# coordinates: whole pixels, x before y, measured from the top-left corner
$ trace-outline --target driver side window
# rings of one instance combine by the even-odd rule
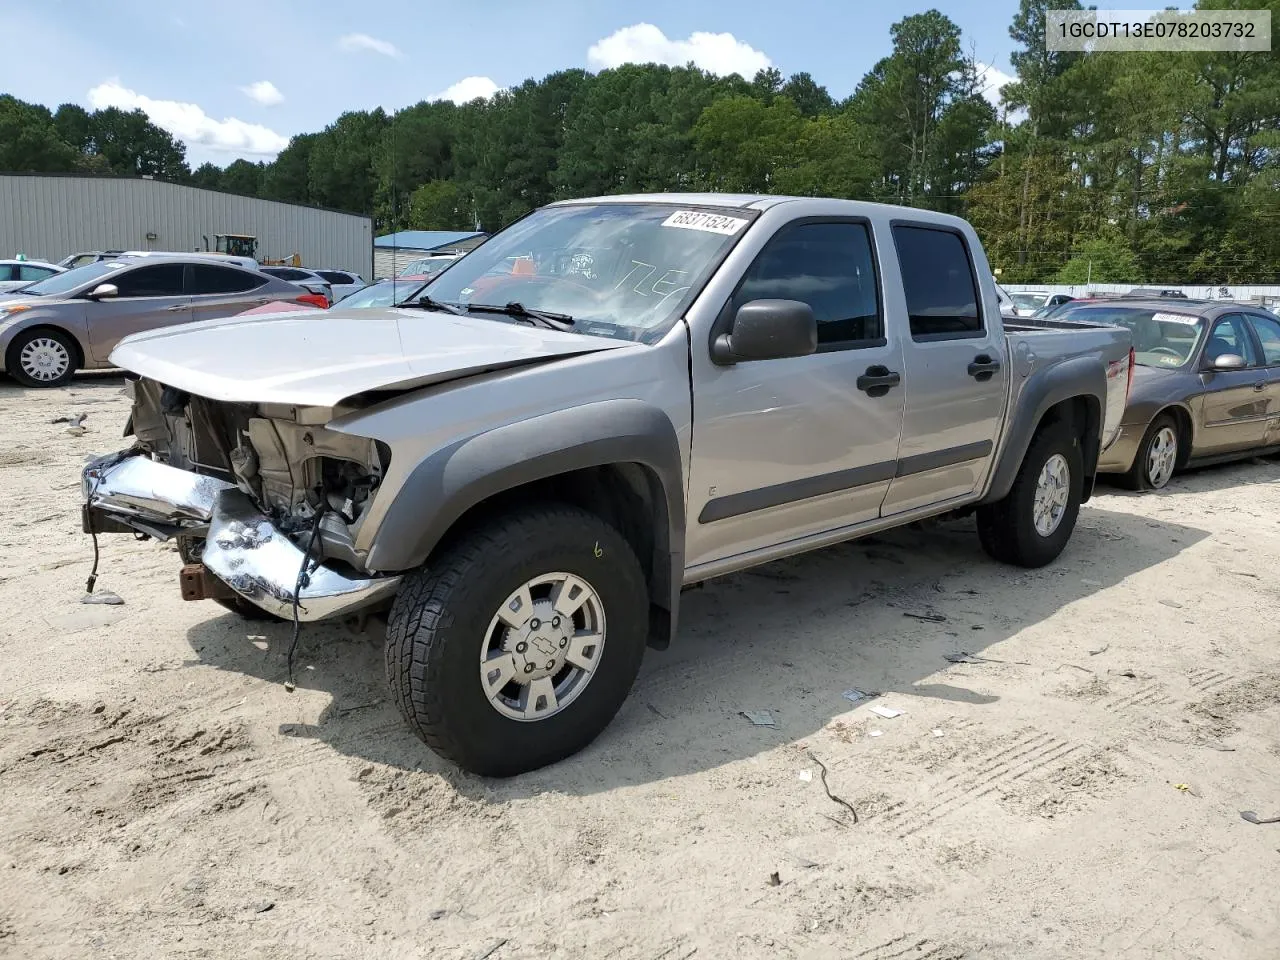
[[[1210,366],[1222,355],[1233,354],[1243,357],[1248,367],[1260,366],[1260,358],[1247,328],[1245,318],[1241,315],[1231,315],[1218,320],[1214,325],[1205,349],[1204,363]]]
[[[812,308],[817,322],[819,350],[848,349],[881,344],[884,336],[875,271],[867,225],[860,222],[815,222],[787,225],[770,239],[748,270],[730,304],[734,313],[745,303],[759,299],[785,299],[805,302]]]

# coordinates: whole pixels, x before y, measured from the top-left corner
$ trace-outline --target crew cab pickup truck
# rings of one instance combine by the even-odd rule
[[[953,216],[860,202],[760,196],[660,194],[573,200],[534,211],[440,273],[405,307],[222,319],[129,336],[110,357],[130,374],[132,447],[91,461],[83,473],[86,530],[178,539],[183,595],[296,623],[387,610],[386,670],[392,694],[409,725],[437,752],[476,774],[508,776],[553,762],[582,748],[608,725],[630,690],[646,647],[665,648],[676,634],[682,588],[779,558],[935,516],[974,512],[982,545],[997,560],[1034,568],[1059,556],[1092,489],[1100,450],[1116,436],[1133,367],[1128,332],[1120,328],[1024,329],[1002,324],[992,273],[972,227]]]

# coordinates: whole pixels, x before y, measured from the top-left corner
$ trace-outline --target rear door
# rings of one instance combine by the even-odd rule
[[[970,495],[979,489],[993,455],[1007,390],[1004,335],[1001,326],[987,317],[972,255],[964,233],[935,224],[895,221],[892,228],[899,264],[906,317],[889,319],[910,332],[904,343],[905,410],[898,461],[882,512],[885,516]]]
[[[131,334],[188,322],[191,318],[191,311],[183,287],[183,265],[179,263],[160,263],[123,269],[102,278],[102,282],[115,285],[119,291],[116,297],[86,302],[85,312],[91,354],[96,361],[104,363],[119,340]]]
[[[192,318],[197,321],[231,316],[267,302],[272,298],[263,293],[262,288],[270,282],[267,278],[248,271],[212,264],[188,264],[187,269],[186,289],[190,296]]]
[[[1280,321],[1271,316],[1259,314],[1247,314],[1246,318],[1257,338],[1262,352],[1262,361],[1267,373],[1267,417],[1262,444],[1267,447],[1280,446]]]
[[[1201,397],[1199,423],[1193,455],[1208,456],[1235,452],[1261,446],[1267,425],[1269,401],[1269,378],[1245,315],[1232,313],[1215,321],[1202,353],[1201,374],[1204,391]],[[1214,359],[1225,354],[1234,354],[1245,358],[1245,369],[1229,370],[1213,370]]]
[[[877,518],[896,460],[903,406],[901,330],[886,326],[869,224],[858,218],[825,218],[795,220],[780,227],[764,246],[723,308],[717,328],[724,327],[742,304],[759,299],[796,299],[810,304],[818,322],[818,353],[808,356],[717,365],[707,360],[707,344],[702,345],[694,367],[696,417],[692,445],[687,556],[690,567],[786,541]]]

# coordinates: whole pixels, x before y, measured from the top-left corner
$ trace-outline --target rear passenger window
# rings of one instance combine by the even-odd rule
[[[900,225],[892,228],[901,271],[912,337],[918,339],[960,337],[978,335],[984,330],[978,301],[978,288],[963,238],[959,234],[940,229]]]
[[[813,310],[818,326],[818,348],[854,347],[883,339],[883,332],[875,272],[866,224],[845,222],[800,223],[783,228],[769,241],[748,270],[732,302],[732,312],[749,301],[761,299],[786,299],[806,302]]]
[[[355,282],[352,277],[344,273],[333,271],[318,271],[319,276],[329,283],[343,285],[351,284]]]
[[[253,274],[220,266],[202,265],[191,265],[191,284],[188,292],[193,295],[221,294],[246,292],[262,285],[267,281]]]
[[[1248,320],[1261,343],[1264,356],[1264,362],[1266,366],[1280,365],[1280,321],[1253,315],[1248,315]]]

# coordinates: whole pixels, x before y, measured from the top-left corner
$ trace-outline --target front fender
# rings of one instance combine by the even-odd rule
[[[0,371],[6,370],[6,356],[15,337],[23,331],[38,327],[57,329],[69,335],[77,344],[83,355],[82,361],[88,363],[86,328],[83,316],[68,316],[35,307],[0,320]]]
[[[655,517],[654,600],[670,611],[673,628],[683,576],[685,517],[683,470],[675,426],[664,412],[638,399],[613,399],[576,406],[498,427],[438,449],[411,469],[381,519],[370,543],[367,566],[378,571],[404,571],[423,564],[448,530],[470,509],[498,493],[581,469],[634,462],[650,469],[660,482],[659,517]]]
[[[1008,424],[1006,439],[989,489],[982,502],[991,503],[1000,500],[1009,493],[1037,429],[1050,409],[1064,401],[1082,397],[1091,400],[1099,417],[1106,404],[1106,365],[1100,357],[1090,355],[1071,358],[1033,372],[1019,394],[1016,407]],[[1085,451],[1085,473],[1090,476],[1094,471],[1099,450]]]

